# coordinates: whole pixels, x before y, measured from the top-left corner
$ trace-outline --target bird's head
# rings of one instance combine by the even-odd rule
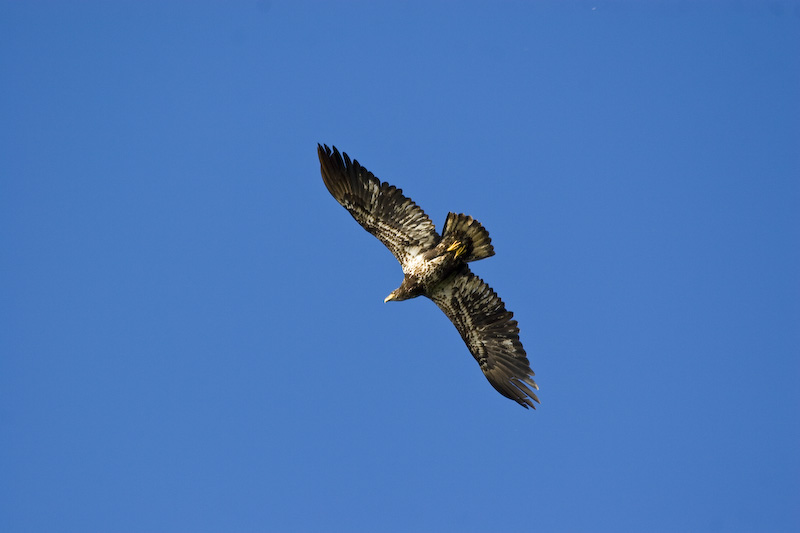
[[[384,300],[384,304],[390,301],[399,301],[405,298],[400,297],[398,293],[399,293],[400,289],[398,288],[390,293]]]
[[[384,303],[391,301],[401,301],[410,299],[421,295],[424,291],[423,286],[419,284],[417,279],[413,276],[406,276],[400,286],[389,294],[384,300]]]
[[[422,290],[411,290],[407,287],[405,281],[402,285],[393,291],[384,299],[384,303],[391,301],[401,301],[410,299],[420,295]]]

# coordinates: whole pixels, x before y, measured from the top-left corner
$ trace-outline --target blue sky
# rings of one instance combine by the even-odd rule
[[[8,532],[165,531],[798,531],[800,522],[800,18],[798,2],[273,2],[0,2],[0,145],[0,527]],[[448,211],[469,213],[488,228],[498,255],[473,266],[515,313],[540,389],[541,408],[529,412],[494,392],[445,316],[425,298],[387,305],[381,301],[403,278],[397,261],[331,198],[320,179],[317,142],[335,145],[405,192],[441,226]]]

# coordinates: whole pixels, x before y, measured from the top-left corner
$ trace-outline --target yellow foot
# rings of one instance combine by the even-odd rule
[[[448,253],[455,250],[455,259],[466,253],[467,247],[460,241],[456,241],[447,248]]]

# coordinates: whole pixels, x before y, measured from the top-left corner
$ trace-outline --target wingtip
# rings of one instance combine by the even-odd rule
[[[517,403],[527,409],[531,409],[535,410],[537,409],[536,404],[542,404],[536,394],[529,394],[528,397],[516,399],[515,400]]]
[[[321,161],[324,159],[333,160],[342,160],[342,156],[334,144],[329,147],[327,144],[322,144],[318,143],[318,156]],[[345,166],[349,166],[350,161],[346,153],[344,154],[344,160]]]

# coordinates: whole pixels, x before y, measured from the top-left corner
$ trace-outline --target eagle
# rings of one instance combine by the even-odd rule
[[[520,341],[518,324],[496,293],[479,277],[471,272],[468,263],[495,255],[487,229],[470,216],[449,212],[440,236],[431,220],[418,205],[404,195],[401,189],[380,180],[355,160],[333,148],[318,144],[318,153],[323,181],[329,192],[352,216],[362,227],[381,241],[401,264],[404,275],[401,285],[387,296],[383,302],[406,300],[423,295],[433,301],[453,323],[490,384],[501,394],[526,408],[534,408],[539,399],[533,390],[538,390],[526,353]]]

